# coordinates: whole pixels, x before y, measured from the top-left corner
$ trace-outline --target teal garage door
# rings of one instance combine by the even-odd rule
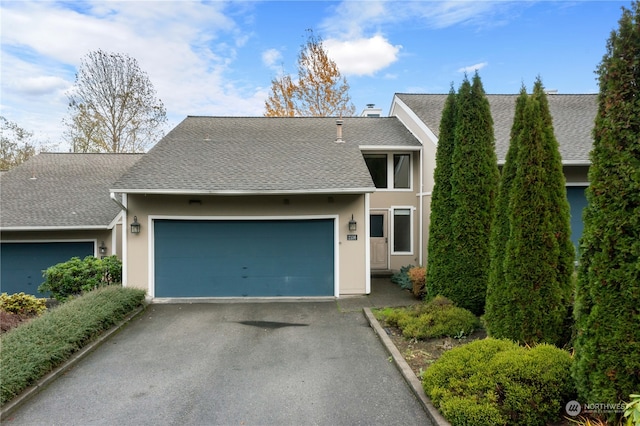
[[[22,292],[40,297],[46,296],[37,291],[38,286],[43,283],[42,271],[58,263],[64,262],[73,257],[83,258],[90,255],[94,255],[94,242],[87,241],[83,242],[60,242],[2,243],[0,249],[0,290],[9,294]]]
[[[265,297],[334,296],[334,221],[330,219],[312,220],[189,220],[154,220],[154,251],[155,297]]]
[[[578,256],[579,242],[582,235],[584,226],[582,218],[583,211],[587,204],[586,193],[585,195],[586,187],[578,186],[574,187],[566,187],[568,201],[570,206],[571,222],[571,238],[576,250],[576,257]]]

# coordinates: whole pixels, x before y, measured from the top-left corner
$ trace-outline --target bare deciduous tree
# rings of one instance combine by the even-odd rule
[[[335,62],[329,58],[324,48],[321,38],[315,36],[312,31],[308,30],[309,35],[298,56],[298,82],[293,82],[291,77],[287,75],[272,80],[271,94],[265,104],[265,116],[352,116],[355,111],[355,107],[351,101],[349,93],[349,86],[344,76],[342,76]]]
[[[76,77],[74,87],[68,95],[70,116],[64,122],[67,127],[67,136],[72,143],[74,152],[143,152],[163,135],[163,125],[167,122],[165,106],[156,96],[156,92],[146,73],[140,69],[136,60],[125,54],[111,53],[98,50],[89,53],[82,61]]]

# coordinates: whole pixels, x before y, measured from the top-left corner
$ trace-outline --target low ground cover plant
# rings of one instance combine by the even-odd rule
[[[93,256],[88,256],[83,259],[76,257],[71,258],[69,261],[63,262],[50,267],[43,272],[43,276],[45,280],[43,284],[39,286],[38,291],[42,293],[46,293],[50,292],[53,297],[58,300],[63,301],[73,296],[101,287],[121,282],[122,278],[122,262],[115,256],[110,256],[100,259]]]
[[[64,362],[74,353],[121,320],[136,308],[144,304],[145,290],[124,288],[118,285],[112,285],[89,292],[71,300],[12,330],[0,337],[0,404],[6,403],[46,374]]]
[[[469,311],[455,306],[450,300],[442,296],[438,296],[430,301],[406,308],[386,308],[376,312],[377,316],[391,326],[401,328],[404,337],[420,339],[425,339],[439,337],[460,337],[467,336],[480,327],[479,319]]]
[[[425,392],[444,416],[454,425],[494,425],[498,424],[521,425],[543,425],[560,420],[566,402],[575,398],[575,386],[570,374],[572,359],[568,352],[547,344],[541,344],[532,348],[520,347],[512,341],[488,338],[469,343],[446,352],[423,373],[422,381]]]

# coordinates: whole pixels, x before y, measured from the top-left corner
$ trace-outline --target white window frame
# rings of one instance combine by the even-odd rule
[[[390,220],[390,249],[391,255],[414,255],[414,216],[415,206],[391,206],[390,211],[391,215]],[[403,251],[395,251],[395,235],[396,231],[395,226],[395,214],[396,210],[409,210],[409,224],[410,222],[409,233],[410,251],[407,252]]]
[[[409,192],[413,191],[413,174],[414,170],[413,161],[413,153],[410,151],[385,152],[377,151],[366,151],[362,153],[363,157],[369,154],[378,155],[386,155],[387,165],[387,188],[380,188],[376,187],[376,191],[392,192]],[[395,188],[394,163],[394,155],[409,155],[409,188]]]

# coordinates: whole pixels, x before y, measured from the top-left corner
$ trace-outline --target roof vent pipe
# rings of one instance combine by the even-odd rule
[[[343,143],[344,141],[342,137],[342,129],[343,121],[342,119],[338,119],[336,120],[337,132],[336,143]]]

